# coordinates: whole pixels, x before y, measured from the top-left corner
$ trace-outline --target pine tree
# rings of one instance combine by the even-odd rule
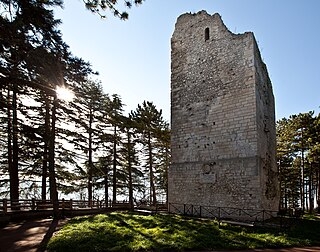
[[[128,191],[128,197],[131,210],[133,210],[134,206],[134,193],[135,189],[138,192],[142,185],[141,182],[141,177],[143,177],[143,174],[139,168],[138,150],[136,146],[138,142],[136,135],[136,127],[135,123],[132,119],[131,114],[127,117],[123,118],[123,123],[122,127],[124,134],[121,152],[123,156],[123,160],[122,164],[125,173],[125,177],[124,181],[127,185]]]
[[[308,152],[310,147],[309,142],[310,135],[310,131],[312,127],[313,116],[313,112],[308,113],[302,113],[295,115],[290,116],[292,126],[294,133],[293,140],[292,145],[293,143],[293,148],[296,153],[301,159],[301,167],[300,188],[301,206],[303,210],[310,208],[310,202],[307,201],[308,197],[307,190],[311,189],[307,182],[308,178],[310,181],[310,173],[308,177],[307,170],[308,165],[306,156]]]
[[[280,183],[282,199],[282,206],[285,208],[296,208],[300,206],[303,210],[306,209],[312,213],[314,204],[314,199],[317,198],[318,183],[319,179],[318,174],[319,161],[318,157],[319,151],[319,138],[317,118],[312,115],[314,114],[312,111],[308,113],[302,113],[290,116],[289,119],[283,119],[277,122],[277,155],[280,178]]]
[[[156,168],[157,174],[157,186],[159,193],[160,193],[164,194],[166,202],[168,198],[168,170],[171,163],[170,139],[170,133],[169,124],[165,122],[164,122],[158,133],[158,141],[156,146],[157,148],[156,156],[157,158]]]
[[[159,132],[162,128],[163,123],[162,110],[158,111],[156,107],[152,102],[144,101],[141,106],[140,103],[136,110],[131,112],[132,118],[136,122],[138,131],[141,135],[141,142],[144,147],[144,151],[143,154],[146,158],[145,163],[146,170],[149,176],[150,190],[150,205],[156,205],[157,201],[156,180],[155,171],[157,144],[159,140]]]
[[[96,164],[98,161],[99,155],[97,154],[101,147],[100,144],[100,137],[102,134],[100,130],[100,125],[104,123],[103,121],[104,115],[107,111],[107,107],[109,103],[109,98],[104,94],[100,83],[91,81],[87,81],[78,86],[76,90],[76,94],[75,102],[72,104],[75,111],[72,115],[71,120],[75,122],[75,129],[70,135],[72,138],[72,142],[77,150],[78,150],[86,157],[83,161],[84,167],[79,167],[80,171],[87,180],[88,199],[91,207],[93,197],[94,173],[97,169]]]
[[[112,199],[113,202],[116,202],[117,198],[117,179],[119,175],[119,172],[117,168],[120,164],[121,162],[121,158],[118,151],[118,147],[121,143],[121,132],[120,130],[122,126],[123,122],[123,106],[124,106],[121,99],[118,95],[114,94],[111,99],[108,110],[109,116],[109,124],[111,125],[112,129],[112,186],[113,190]]]
[[[19,197],[19,155],[18,136],[19,132],[18,117],[18,111],[19,95],[24,92],[26,86],[30,87],[34,85],[34,79],[37,74],[35,71],[39,65],[37,55],[35,52],[39,49],[43,48],[47,51],[53,50],[58,51],[63,47],[63,43],[61,43],[60,34],[55,28],[59,22],[53,18],[53,12],[47,8],[54,6],[60,6],[60,1],[36,3],[28,1],[0,1],[1,12],[0,25],[0,32],[2,35],[0,41],[0,80],[7,92],[6,104],[2,107],[6,107],[7,119],[7,158],[9,170],[10,182],[10,196],[12,203],[16,202]]]

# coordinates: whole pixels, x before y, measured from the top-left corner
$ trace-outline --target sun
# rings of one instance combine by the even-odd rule
[[[67,101],[65,102],[70,102],[74,99],[74,95],[75,96],[73,91],[64,86],[57,86],[56,89],[57,98],[60,100]]]

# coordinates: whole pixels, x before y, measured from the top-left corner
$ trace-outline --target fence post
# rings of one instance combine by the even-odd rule
[[[70,206],[70,210],[74,209],[73,208],[73,200],[71,199],[69,200],[70,204],[69,202]]]
[[[36,207],[35,198],[32,198],[31,209],[34,210],[35,210]]]
[[[199,209],[200,213],[200,219],[202,216],[202,206],[200,204],[200,211]]]
[[[8,210],[7,199],[3,199],[3,212],[6,214]]]
[[[184,216],[185,214],[186,204],[184,204]]]
[[[221,225],[220,220],[220,207],[218,207],[218,227],[220,230],[220,223]]]

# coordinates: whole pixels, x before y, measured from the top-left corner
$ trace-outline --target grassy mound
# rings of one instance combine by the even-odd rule
[[[202,219],[190,218],[174,215],[156,215],[148,216],[119,212],[115,212],[109,214],[74,218],[57,233],[49,242],[47,247],[48,251],[128,251],[167,251],[198,250],[229,249],[264,248],[279,247],[320,245],[320,220],[301,220],[299,224],[287,232],[271,229],[251,228],[247,228],[232,226],[225,224],[219,227],[216,221]]]

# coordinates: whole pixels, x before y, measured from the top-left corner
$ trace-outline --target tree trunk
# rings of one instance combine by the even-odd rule
[[[304,187],[304,164],[302,164],[301,170],[300,185],[300,195],[301,207],[304,212],[305,208],[305,201],[304,203],[305,200],[304,190],[305,192]]]
[[[88,195],[89,207],[92,207],[93,193],[93,170],[92,151],[92,125],[93,119],[92,110],[90,107],[89,118],[89,148],[88,152],[89,157],[88,164]]]
[[[317,201],[318,213],[320,213],[320,165],[318,164],[319,165],[317,175]]]
[[[104,181],[105,197],[106,207],[108,207],[109,198],[107,197],[109,197],[108,194],[108,166],[106,166],[105,169],[104,177]]]
[[[300,191],[301,189],[301,194],[302,210],[305,211],[305,179],[305,168],[304,151],[304,143],[303,127],[301,130],[301,140],[302,140],[301,144],[302,144],[301,148],[302,162],[301,179],[302,181]]]
[[[278,209],[283,209],[284,207],[283,198],[285,195],[285,194],[282,189],[282,174],[281,165],[281,161],[279,158],[279,164],[277,165],[279,177],[279,181],[280,195],[280,208]]]
[[[153,157],[152,153],[151,136],[149,131],[148,136],[148,145],[149,159],[149,163],[150,187],[150,205],[156,206],[156,192],[154,183],[153,168]]]
[[[288,206],[290,202],[288,199],[289,196],[287,190],[287,182],[285,182],[284,189],[285,204],[285,208],[287,211],[288,207]]]
[[[131,136],[129,130],[130,129],[127,129],[128,147],[128,174],[129,178],[128,179],[129,199],[130,208],[133,212],[134,207],[133,200],[133,192],[132,175],[132,165],[131,158],[132,153],[131,148]]]
[[[59,218],[59,208],[58,195],[56,183],[55,168],[55,138],[56,110],[56,106],[58,101],[56,95],[54,97],[52,108],[52,115],[51,130],[49,146],[49,171],[50,191],[50,196],[53,206],[53,217],[55,218]]]
[[[8,121],[7,125],[8,143],[7,149],[8,153],[8,166],[10,185],[10,199],[14,200],[14,190],[13,175],[12,150],[12,127],[11,108],[10,89],[8,89],[7,100],[7,107],[8,105],[7,112]]]
[[[312,213],[314,208],[313,193],[313,176],[312,161],[310,165],[309,183],[309,212]]]
[[[116,202],[116,190],[117,184],[116,186],[117,181],[116,176],[116,154],[117,138],[117,128],[118,127],[114,126],[114,133],[113,150],[113,196],[112,201],[115,202]]]
[[[48,151],[50,130],[50,106],[49,101],[47,97],[43,98],[45,99],[45,126],[43,138],[44,140],[43,158],[42,177],[42,191],[41,196],[43,201],[45,201],[46,200],[47,188],[46,184],[48,167],[48,162],[49,160],[48,155]]]
[[[12,105],[10,102],[10,89],[8,89],[8,165],[9,169],[10,187],[10,196],[11,204],[14,209],[19,209],[18,203],[19,197],[19,187],[18,164],[18,144],[17,140],[18,136],[17,117],[17,96],[16,92],[15,87],[13,87],[12,96]],[[11,109],[12,111],[12,119],[11,116]]]
[[[165,148],[166,154],[166,158],[165,160],[166,164],[165,177],[166,175],[165,179],[166,197],[166,203],[168,203],[168,178],[169,162],[169,147],[167,142],[166,145],[166,150]]]

